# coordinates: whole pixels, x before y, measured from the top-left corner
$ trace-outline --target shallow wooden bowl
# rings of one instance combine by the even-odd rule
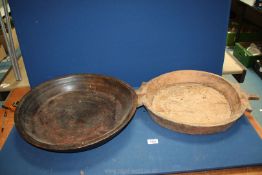
[[[242,116],[247,107],[248,98],[239,91],[230,83],[218,75],[202,71],[188,70],[181,70],[168,73],[161,75],[142,85],[137,92],[140,104],[145,106],[155,122],[156,122],[162,126],[178,132],[193,134],[209,134],[223,131],[230,127],[236,120]]]
[[[35,88],[25,96],[24,96],[16,110],[15,115],[15,124],[17,129],[23,138],[28,142],[37,147],[49,150],[62,152],[67,151],[75,151],[93,148],[98,146],[109,140],[123,129],[132,118],[137,106],[137,97],[134,90],[127,84],[117,79],[100,75],[86,74],[80,74],[78,75],[71,75],[53,80],[48,81],[40,85]]]

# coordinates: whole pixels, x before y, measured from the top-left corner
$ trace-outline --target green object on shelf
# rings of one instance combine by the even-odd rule
[[[261,55],[257,56],[252,56],[252,54],[250,54],[247,50],[247,49],[251,43],[252,42],[240,42],[235,44],[233,54],[244,66],[248,68],[253,66],[256,59],[262,59],[262,56]]]
[[[239,38],[239,42],[245,42],[258,41],[262,41],[262,32],[258,33],[240,33]],[[235,44],[236,32],[227,32],[226,46],[234,46]]]
[[[226,46],[234,46],[235,42],[236,33],[234,32],[228,32],[227,35],[226,42]]]

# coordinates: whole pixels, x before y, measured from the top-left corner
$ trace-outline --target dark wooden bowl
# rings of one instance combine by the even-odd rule
[[[23,138],[28,142],[33,145],[43,149],[60,152],[81,150],[96,147],[106,142],[123,129],[131,119],[136,109],[137,103],[137,97],[133,88],[121,81],[113,78],[100,75],[88,74],[81,74],[77,75],[72,75],[48,81],[38,86],[29,92],[21,101],[15,112],[15,126]]]

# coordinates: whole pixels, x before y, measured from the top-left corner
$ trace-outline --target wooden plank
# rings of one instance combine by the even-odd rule
[[[196,172],[184,173],[172,174],[175,175],[262,175],[262,166],[257,166],[253,167],[246,167],[236,168],[228,169],[214,170],[206,171]]]
[[[245,115],[248,119],[252,126],[256,131],[260,138],[262,139],[262,127],[260,125],[252,115],[251,113],[246,111],[245,114]]]
[[[5,127],[3,132],[0,131],[0,150],[3,148],[4,144],[8,137],[10,132],[11,132],[12,128],[14,124],[14,112],[9,110],[6,110],[7,114],[7,116],[4,122],[4,125]],[[24,87],[22,88],[17,88],[11,91],[8,97],[7,98],[6,102],[3,104],[6,106],[10,106],[15,102],[21,99],[30,89],[29,87]],[[5,111],[4,109],[0,109],[0,121],[1,125],[0,125],[2,128],[2,124],[4,112]]]

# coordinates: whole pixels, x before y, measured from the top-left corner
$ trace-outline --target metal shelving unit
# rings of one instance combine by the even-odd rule
[[[12,33],[11,29],[11,25],[9,13],[7,0],[1,0],[3,8],[2,8],[4,12],[4,15],[1,14],[0,21],[1,28],[3,33],[4,39],[6,43],[7,49],[7,54],[10,58],[14,72],[16,80],[19,81],[23,78],[21,78],[21,73],[18,65],[16,53],[14,45]],[[4,21],[3,16],[4,16],[6,20],[4,24]]]

